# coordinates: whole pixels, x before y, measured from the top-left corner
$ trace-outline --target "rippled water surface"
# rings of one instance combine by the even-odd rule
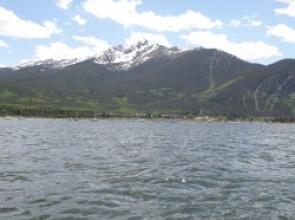
[[[20,120],[16,119],[8,120],[0,119],[0,219],[123,219],[291,219],[295,219],[295,125],[254,123],[204,123],[161,121],[103,120],[95,122],[84,120],[79,121],[34,119]]]

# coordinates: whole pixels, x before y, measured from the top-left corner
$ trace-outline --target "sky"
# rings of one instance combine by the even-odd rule
[[[100,54],[111,46],[116,46],[120,44],[127,46],[134,44],[139,41],[146,40],[167,46],[176,46],[183,49],[188,49],[201,47],[208,48],[216,48],[230,53],[251,62],[269,64],[278,60],[288,58],[295,58],[295,0],[0,0],[0,66],[13,66],[33,60],[60,59],[82,59]]]

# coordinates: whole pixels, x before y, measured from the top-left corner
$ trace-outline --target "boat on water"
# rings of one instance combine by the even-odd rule
[[[90,118],[89,121],[92,122],[98,122],[99,120],[99,118],[97,117],[92,117],[94,118]]]
[[[14,117],[6,116],[3,118],[6,120],[12,120],[13,118]]]
[[[66,120],[71,121],[78,121],[80,119],[76,118],[69,118]]]

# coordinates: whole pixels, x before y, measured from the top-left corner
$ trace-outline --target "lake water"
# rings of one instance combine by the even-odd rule
[[[74,219],[210,219],[294,219],[295,213],[295,125],[256,123],[197,123],[186,121],[147,121],[125,120],[102,120],[95,122],[84,120],[79,121],[39,119],[9,120],[0,119],[0,219],[25,219]]]

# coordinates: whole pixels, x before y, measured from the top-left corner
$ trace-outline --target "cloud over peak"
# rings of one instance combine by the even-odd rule
[[[84,4],[84,9],[89,13],[95,16],[100,19],[109,19],[124,26],[126,28],[135,26],[142,27],[152,30],[160,32],[175,32],[186,31],[196,29],[203,29],[207,30],[215,28],[218,28],[222,26],[222,22],[219,20],[214,21],[199,12],[188,10],[185,14],[165,16],[159,15],[152,11],[138,12],[138,6],[142,4],[142,0],[117,0],[119,1],[111,0],[86,0]]]
[[[92,36],[73,36],[74,40],[83,44],[76,47],[72,47],[65,43],[59,41],[51,43],[48,45],[37,45],[34,50],[34,55],[30,60],[48,60],[52,59],[52,60],[75,59],[83,59],[101,54],[104,51],[111,46],[105,41]]]
[[[131,33],[130,37],[125,40],[126,45],[131,46],[129,45],[133,45],[141,41],[147,40],[148,41],[152,43],[154,43],[168,47],[169,47],[173,46],[171,44],[163,34],[158,34],[139,32],[131,32]]]
[[[248,60],[254,60],[273,57],[277,56],[281,56],[281,52],[279,50],[276,46],[270,45],[260,41],[248,41],[238,42],[232,41],[224,34],[218,34],[208,31],[197,31],[186,35],[182,35],[181,38],[187,41],[187,43],[194,46],[198,46],[208,48],[216,48],[238,56],[240,58]]]
[[[288,26],[284,24],[279,24],[268,28],[267,35],[279,38],[284,42],[289,43],[295,43],[295,30]]]
[[[73,39],[82,43],[85,45],[92,47],[95,51],[103,51],[109,48],[110,46],[107,42],[101,39],[95,38],[97,37],[89,36],[73,36]]]

